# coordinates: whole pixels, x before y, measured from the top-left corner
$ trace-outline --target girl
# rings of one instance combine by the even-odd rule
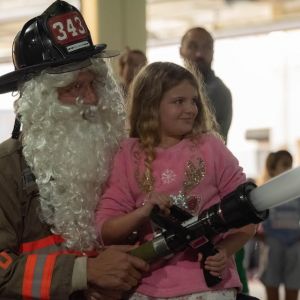
[[[170,205],[174,204],[195,215],[214,204],[245,181],[245,176],[236,159],[226,147],[220,137],[214,132],[215,122],[209,110],[200,82],[190,71],[176,64],[164,62],[157,62],[144,67],[136,77],[132,85],[130,119],[130,138],[124,141],[115,159],[111,175],[97,211],[96,217],[101,239],[106,244],[124,243],[133,231],[138,231],[139,243],[153,238],[153,231],[149,217],[154,205],[158,205],[162,211],[168,214]],[[144,277],[139,286],[130,299],[235,299],[236,291],[241,286],[232,255],[248,241],[254,233],[254,224],[215,238],[214,243],[219,251],[216,255],[208,257],[204,266],[212,275],[222,277],[222,281],[212,289],[207,286],[195,251],[190,248],[175,255],[170,260],[163,260],[153,266],[151,272]]]
[[[300,287],[300,280],[299,282],[300,271],[300,197],[294,200],[274,208],[270,209],[270,214],[268,219],[262,224],[263,232],[262,234],[264,242],[262,248],[266,256],[266,260],[263,272],[260,278],[265,287],[268,300],[279,300],[279,286],[283,283],[285,290],[285,300],[297,300]],[[266,162],[264,179],[267,181],[276,176],[292,168],[293,162],[293,157],[287,150],[280,150],[279,151],[270,153],[267,157]]]

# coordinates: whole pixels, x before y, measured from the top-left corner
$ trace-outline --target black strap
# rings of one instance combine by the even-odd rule
[[[14,127],[12,133],[12,139],[18,139],[20,134],[21,123],[20,122],[17,116],[15,119]]]
[[[236,299],[237,300],[261,300],[257,298],[249,295],[238,293]]]

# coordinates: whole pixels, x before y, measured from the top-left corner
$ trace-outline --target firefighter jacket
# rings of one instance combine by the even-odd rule
[[[75,258],[77,256],[66,251],[61,247],[62,239],[58,236],[52,234],[48,226],[40,221],[38,213],[39,209],[38,191],[33,174],[30,169],[26,164],[22,152],[22,146],[20,141],[15,139],[9,139],[0,145],[0,300],[12,299],[33,300],[38,299],[47,300],[84,299],[80,296],[69,296],[71,290],[72,274]]]

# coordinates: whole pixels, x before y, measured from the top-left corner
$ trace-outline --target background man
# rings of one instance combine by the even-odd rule
[[[230,91],[225,85],[220,78],[217,77],[211,67],[214,50],[214,41],[210,33],[202,27],[197,27],[188,30],[183,36],[181,41],[180,52],[181,57],[187,62],[195,66],[202,74],[205,83],[207,95],[211,102],[212,108],[215,112],[216,120],[220,127],[220,134],[222,135],[226,143],[228,133],[232,119],[232,99]]]

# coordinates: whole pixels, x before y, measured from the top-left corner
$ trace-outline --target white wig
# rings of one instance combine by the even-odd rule
[[[81,70],[58,74],[51,74],[46,70],[40,75],[26,82],[21,89],[21,96],[16,105],[17,114],[21,116],[21,121],[23,125],[23,153],[36,178],[40,193],[41,219],[50,225],[53,233],[61,235],[65,240],[66,247],[79,250],[88,250],[97,248],[96,235],[94,220],[94,211],[98,201],[102,186],[108,176],[110,164],[121,140],[124,136],[124,124],[125,118],[122,95],[107,65],[103,60],[99,59],[91,59],[91,64],[86,68],[96,73],[96,81],[95,86],[99,101],[95,111],[96,116],[93,122],[82,118],[82,106],[74,105],[64,105],[58,101],[57,88],[66,86],[73,81]]]

